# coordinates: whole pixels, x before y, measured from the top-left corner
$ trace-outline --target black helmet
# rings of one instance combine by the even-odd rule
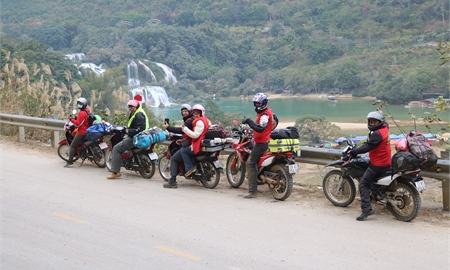
[[[385,118],[383,114],[381,112],[377,111],[373,111],[368,114],[366,118],[367,118],[367,124],[368,128],[370,131],[374,131],[382,127],[385,122]],[[375,120],[379,121],[379,124],[372,126],[369,124],[370,120]]]

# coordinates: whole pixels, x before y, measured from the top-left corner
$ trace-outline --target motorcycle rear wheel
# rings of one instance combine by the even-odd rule
[[[388,198],[390,193],[394,193],[394,200],[398,203],[394,205],[388,202],[386,206],[389,211],[393,214],[396,219],[401,221],[408,222],[412,220],[419,214],[421,207],[421,200],[420,195],[416,188],[412,183],[408,182],[398,182],[392,191],[388,192]]]
[[[169,159],[164,155],[160,157],[158,161],[158,170],[161,176],[165,181],[169,181],[171,177],[170,174],[170,159]]]
[[[226,166],[226,173],[227,179],[231,187],[235,188],[239,188],[243,183],[245,179],[246,168],[239,158],[236,153],[233,153],[228,156]],[[236,164],[234,169],[232,171],[231,166],[235,159],[236,159]]]
[[[101,168],[105,168],[106,166],[106,160],[104,151],[97,145],[91,147],[91,149],[93,156],[93,160],[96,165]]]
[[[145,168],[141,168],[138,170],[140,174],[143,178],[149,179],[153,177],[155,173],[156,169],[156,167],[147,154],[141,154],[137,156],[137,157],[141,163],[144,167]]]
[[[216,187],[219,184],[220,180],[220,174],[219,170],[215,167],[213,163],[209,162],[203,162],[201,163],[202,169],[202,179],[200,180],[202,184],[205,188],[212,189]]]
[[[323,179],[322,188],[323,186],[323,191],[327,199],[336,206],[345,207],[349,205],[354,201],[356,194],[356,188],[354,183],[352,179],[348,176],[344,178],[342,176],[343,172],[339,170],[333,170],[328,172]]]
[[[281,178],[277,179],[278,177],[273,178],[277,181],[278,179],[279,185],[273,188],[269,187],[273,197],[278,200],[286,200],[290,195],[292,191],[293,187],[293,179],[291,174],[290,174],[288,169],[280,165],[276,164],[270,168],[270,172],[275,173],[281,172]]]
[[[107,148],[105,151],[105,161],[106,167],[111,173],[112,171],[112,150],[111,148]]]
[[[68,161],[69,155],[70,145],[66,144],[60,144],[57,150],[57,152],[60,158],[64,160],[64,161]],[[73,159],[74,163],[77,159],[78,161],[78,157],[75,155]]]

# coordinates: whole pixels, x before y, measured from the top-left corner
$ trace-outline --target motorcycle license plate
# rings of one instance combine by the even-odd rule
[[[108,146],[105,142],[101,142],[99,145],[100,149],[103,149],[101,150],[108,148]]]
[[[289,166],[289,172],[290,174],[294,174],[298,172],[298,164],[292,164],[290,165]]]
[[[415,182],[416,187],[419,192],[426,190],[426,186],[424,181],[422,180]]]
[[[213,162],[215,167],[218,168],[223,168],[223,164],[221,160],[217,160]]]
[[[153,152],[152,152],[148,154],[149,158],[152,160],[157,160],[158,158],[157,154]]]

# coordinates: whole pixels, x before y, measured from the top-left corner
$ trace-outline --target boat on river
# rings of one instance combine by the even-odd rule
[[[335,98],[336,97],[331,95],[327,97],[327,100],[330,102],[337,102],[337,99]]]

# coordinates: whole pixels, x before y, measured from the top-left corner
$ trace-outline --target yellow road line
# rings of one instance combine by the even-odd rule
[[[174,250],[170,248],[162,246],[156,246],[156,248],[161,250],[169,252],[173,254],[177,255],[197,261],[201,258],[190,254],[185,253],[180,251]]]
[[[67,216],[63,214],[55,212],[52,212],[52,215],[55,216],[65,219],[79,223],[85,223],[83,222],[85,221],[81,220],[71,217]]]

